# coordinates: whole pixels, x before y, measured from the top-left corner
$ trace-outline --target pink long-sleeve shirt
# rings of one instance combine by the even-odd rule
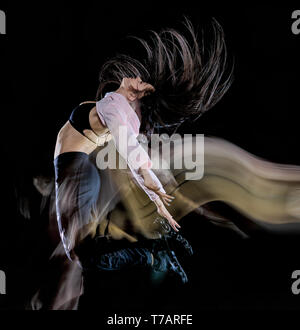
[[[152,201],[156,200],[159,196],[154,192],[145,186],[143,177],[138,172],[140,166],[147,164],[151,177],[159,187],[161,192],[165,192],[160,181],[151,169],[152,163],[148,154],[140,144],[137,139],[141,123],[138,116],[125,97],[117,92],[111,92],[106,94],[105,97],[96,103],[97,113],[102,123],[109,129],[116,147],[121,156],[126,160],[127,164],[139,186],[141,187]],[[120,139],[120,135],[123,132],[127,135],[121,135],[126,139]],[[124,131],[120,131],[121,126]],[[133,157],[137,155],[139,157]]]

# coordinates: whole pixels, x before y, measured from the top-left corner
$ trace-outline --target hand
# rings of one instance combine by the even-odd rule
[[[157,210],[158,214],[168,220],[169,223],[172,228],[177,232],[180,230],[177,228],[181,228],[180,226],[174,219],[166,208],[162,201],[161,202],[160,198],[158,198],[154,201],[157,207]]]
[[[165,205],[170,206],[173,201],[176,198],[172,196],[162,192],[159,190],[154,192],[158,195],[159,195]]]
[[[127,98],[129,102],[133,102],[138,99],[140,99],[146,95],[147,95],[155,91],[155,88],[150,84],[143,82],[140,77],[136,77],[138,78],[123,78],[123,79],[119,88],[116,92],[120,93],[121,94]]]

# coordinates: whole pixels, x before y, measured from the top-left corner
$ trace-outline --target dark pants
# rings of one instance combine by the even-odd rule
[[[97,217],[97,205],[100,189],[100,178],[98,170],[90,160],[88,155],[82,152],[68,152],[60,155],[54,160],[55,171],[56,193],[56,209],[58,225],[60,234],[64,248],[68,257],[72,260],[72,252],[75,247],[77,235],[81,228]],[[92,240],[88,237],[76,247],[76,253],[79,257],[83,266],[89,268],[108,270],[119,270],[128,266],[147,265],[151,264],[152,259],[151,253],[147,248],[133,245],[126,246],[116,242],[110,242],[109,250],[107,250],[107,245],[101,245],[99,240]]]
[[[106,237],[96,236],[95,238],[87,237],[75,250],[81,261],[84,271],[95,271],[100,270],[108,271],[113,270],[113,271],[139,267],[150,267],[152,263],[152,240],[142,239],[135,243],[128,242],[127,240],[115,240],[107,239]]]
[[[75,245],[78,233],[82,228],[90,222],[97,213],[97,202],[100,190],[100,176],[95,166],[90,161],[88,155],[82,152],[69,152],[61,154],[54,160],[55,172],[56,196],[56,209],[58,225],[60,234],[64,248],[69,258],[71,259],[71,252]]]

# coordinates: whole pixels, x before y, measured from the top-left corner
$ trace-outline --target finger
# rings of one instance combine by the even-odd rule
[[[171,204],[173,201],[174,200],[164,196],[159,196],[162,197],[160,198]]]
[[[179,228],[181,228],[181,227],[175,219],[171,216],[172,220],[172,223]]]
[[[172,199],[172,200],[176,198],[172,196],[165,193],[161,191],[158,192],[158,193],[161,197],[165,198]]]
[[[162,197],[162,200],[164,204],[168,206],[168,202],[165,200],[166,199]]]
[[[165,203],[166,204],[169,206],[171,205],[172,201],[169,200],[165,198],[163,198],[163,200]]]
[[[174,199],[176,198],[173,196],[169,195],[165,193],[161,193],[164,194],[162,195],[168,198],[169,199],[175,200]]]
[[[171,223],[171,227],[177,232],[180,230],[178,229],[177,229],[174,223]]]
[[[169,199],[173,199],[172,200],[176,198],[172,196],[165,193],[162,193],[163,196]]]
[[[181,228],[181,227],[174,219],[175,225],[176,227]]]
[[[176,231],[179,231],[179,229],[177,229],[182,227],[174,220],[173,223],[173,228],[176,228]]]
[[[164,204],[168,206],[170,206],[170,203],[167,199],[163,198],[162,199]]]
[[[158,194],[161,196],[159,197],[171,199],[171,196],[168,195],[164,193],[160,190],[159,189]]]
[[[170,224],[176,225],[174,223],[175,221],[173,217],[169,214],[168,220]]]

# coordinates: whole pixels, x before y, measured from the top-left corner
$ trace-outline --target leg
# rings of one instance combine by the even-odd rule
[[[93,220],[93,216],[97,213],[96,204],[100,189],[100,178],[95,166],[89,161],[88,154],[75,153],[67,153],[59,155],[55,162],[56,186],[56,211],[59,230],[61,238],[66,253],[70,261],[74,259],[75,255],[73,250],[77,243],[84,227]]]

